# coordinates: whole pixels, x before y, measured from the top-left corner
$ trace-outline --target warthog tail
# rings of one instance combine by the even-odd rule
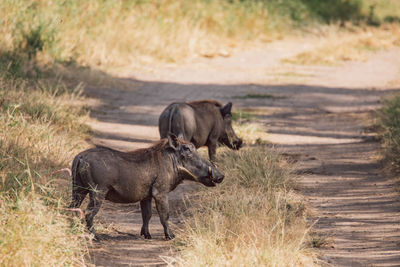
[[[69,208],[79,208],[82,202],[89,191],[85,187],[83,183],[83,180],[81,176],[82,172],[80,170],[82,161],[82,157],[79,155],[74,158],[72,165],[71,172],[72,170],[72,200],[70,206],[69,204]]]

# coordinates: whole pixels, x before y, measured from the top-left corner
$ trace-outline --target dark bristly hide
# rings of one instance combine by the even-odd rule
[[[185,103],[172,103],[162,112],[159,118],[159,130],[161,138],[166,138],[168,133],[172,133],[184,139],[193,143],[196,147],[207,146],[210,160],[215,162],[217,144],[221,143],[233,149],[239,149],[242,145],[242,140],[237,137],[232,127],[232,116],[231,112],[232,102],[224,106],[219,102],[212,100],[202,100]]]
[[[147,239],[151,238],[148,227],[151,216],[151,202],[154,198],[161,223],[164,228],[164,234],[167,239],[172,239],[174,236],[168,226],[169,211],[168,200],[168,193],[173,190],[185,179],[199,182],[207,186],[213,186],[223,181],[224,175],[220,173],[212,163],[200,157],[193,144],[177,137],[172,133],[165,138],[150,147],[129,152],[123,152],[100,146],[79,153],[73,160],[72,169],[73,184],[71,208],[78,208],[87,194],[91,197],[85,216],[88,228],[94,235],[93,220],[100,208],[102,201],[106,199],[118,203],[132,203],[140,201],[143,223],[141,234]]]

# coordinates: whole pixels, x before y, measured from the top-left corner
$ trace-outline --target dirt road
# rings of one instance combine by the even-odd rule
[[[290,154],[298,160],[296,167],[300,176],[300,192],[305,195],[315,215],[314,220],[318,220],[315,226],[317,233],[328,237],[328,245],[321,249],[321,258],[334,266],[400,266],[400,208],[398,194],[394,191],[392,182],[382,173],[378,158],[379,145],[363,131],[363,124],[368,112],[379,107],[381,98],[395,89],[390,87],[390,82],[400,78],[400,50],[380,51],[367,62],[351,62],[337,67],[311,67],[282,64],[281,59],[294,54],[310,46],[307,42],[284,40],[261,48],[237,53],[228,58],[198,59],[191,63],[178,66],[172,65],[143,70],[136,70],[129,74],[134,89],[117,89],[99,90],[95,88],[87,88],[86,95],[99,100],[92,117],[91,125],[98,133],[92,142],[108,145],[123,150],[147,146],[153,141],[158,139],[157,120],[162,109],[170,102],[199,99],[216,99],[223,102],[232,101],[235,109],[248,107],[264,109],[265,114],[258,117],[259,122],[265,125],[270,135],[270,139],[282,152]],[[141,218],[138,205],[119,205],[106,203],[99,214],[99,221],[110,227],[98,230],[103,233],[103,240],[92,248],[91,255],[96,266],[164,265],[161,256],[169,256],[171,243],[163,240],[162,229],[155,212],[151,221],[150,230],[154,239],[148,242],[139,237]],[[185,184],[169,195],[174,210],[182,207],[180,198],[195,188],[192,184]],[[269,98],[235,98],[249,93],[281,96]],[[172,216],[172,221],[179,225],[178,216]]]

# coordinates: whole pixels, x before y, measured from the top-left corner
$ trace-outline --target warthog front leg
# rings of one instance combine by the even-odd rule
[[[147,239],[151,239],[152,238],[149,232],[148,226],[150,219],[152,215],[152,210],[151,205],[152,197],[145,199],[140,202],[142,217],[143,223],[140,234],[144,236],[146,240]]]
[[[173,233],[170,230],[168,225],[169,213],[169,209],[168,198],[167,194],[159,194],[156,196],[154,196],[155,201],[157,210],[159,215],[161,224],[163,225],[164,229],[165,239],[169,240],[173,239],[175,237]]]

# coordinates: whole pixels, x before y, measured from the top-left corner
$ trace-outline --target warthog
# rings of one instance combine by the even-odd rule
[[[196,147],[207,146],[210,160],[215,162],[216,150],[218,142],[224,144],[233,149],[239,149],[242,145],[242,140],[237,137],[232,127],[232,116],[231,112],[232,104],[231,102],[224,106],[219,102],[211,100],[204,100],[185,103],[172,103],[162,112],[159,118],[159,130],[161,138],[165,138],[169,132],[173,133],[178,136],[193,143]]]
[[[143,223],[140,234],[147,239],[151,238],[148,227],[149,221],[152,215],[151,202],[154,198],[166,239],[172,239],[174,236],[168,226],[169,211],[168,198],[168,193],[173,190],[185,179],[199,182],[210,187],[222,182],[224,176],[208,161],[199,156],[193,144],[171,134],[149,148],[141,149],[130,152],[123,152],[104,147],[97,147],[86,150],[78,154],[73,160],[72,167],[73,186],[71,208],[78,208],[87,194],[89,193],[90,198],[85,217],[89,231],[94,234],[93,220],[100,208],[102,201],[106,199],[118,203],[132,203],[140,201]]]

